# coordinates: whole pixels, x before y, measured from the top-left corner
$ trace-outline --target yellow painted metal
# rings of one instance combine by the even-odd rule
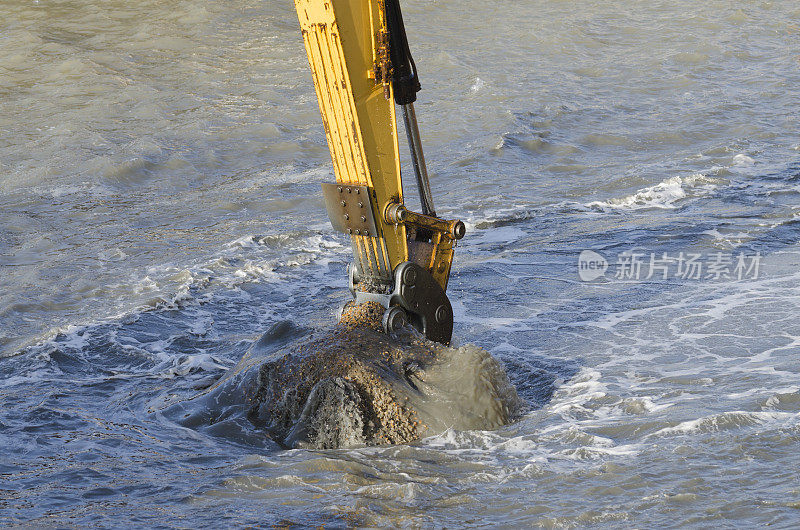
[[[434,249],[429,269],[436,280],[442,287],[446,291],[447,286],[454,254],[455,240],[444,236],[443,232],[438,232],[433,235]]]
[[[337,181],[344,184],[367,185],[374,194],[372,204],[379,237],[352,236],[354,254],[364,273],[389,280],[395,267],[409,258],[404,225],[390,225],[384,221],[382,213],[389,202],[403,202],[394,101],[386,98],[384,85],[376,81],[375,63],[386,33],[383,3],[379,0],[294,0],[313,77]]]
[[[429,271],[441,286],[446,290],[456,242],[447,233],[452,221],[442,221],[442,228],[428,226],[430,237],[418,242],[414,236],[420,227],[409,221],[409,233],[405,223],[389,223],[383,215],[388,204],[403,203],[395,107],[388,78],[389,72],[385,14],[382,0],[294,0],[308,56],[337,182],[367,186],[372,192],[371,202],[378,231],[377,237],[352,235],[353,252],[362,274],[391,281],[393,269],[405,261],[412,261]]]

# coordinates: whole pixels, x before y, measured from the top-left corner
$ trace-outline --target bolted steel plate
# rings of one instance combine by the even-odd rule
[[[328,214],[332,225],[334,229],[353,235],[377,236],[377,228],[370,201],[369,188],[365,186],[333,183],[322,183],[323,196]]]

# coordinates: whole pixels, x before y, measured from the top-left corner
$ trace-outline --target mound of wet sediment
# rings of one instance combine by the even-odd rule
[[[271,440],[284,447],[332,448],[407,443],[447,430],[490,430],[514,420],[525,407],[500,364],[484,349],[471,345],[456,348],[430,342],[410,328],[389,335],[382,332],[381,319],[384,309],[378,304],[362,304],[348,309],[334,328],[311,335],[287,321],[278,323],[261,337],[225,376],[191,399],[179,401],[160,410],[162,414],[186,427],[246,444],[260,446]]]
[[[379,304],[368,303],[348,308],[335,328],[321,336],[296,345],[260,366],[250,393],[248,419],[283,446],[325,448],[407,443],[448,429],[493,429],[512,421],[524,406],[499,363],[486,350],[473,346],[453,348],[430,342],[411,330],[404,330],[391,336],[382,333],[381,320],[383,309]]]

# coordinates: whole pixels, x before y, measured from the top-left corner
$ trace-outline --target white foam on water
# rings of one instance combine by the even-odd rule
[[[110,261],[112,262],[125,260],[128,256],[124,251],[119,248],[115,248],[109,250],[101,251],[98,255],[98,259],[102,261]]]
[[[205,315],[203,316],[198,316],[196,320],[193,322],[189,331],[191,333],[198,336],[204,336],[208,335],[211,330],[214,323],[214,318],[210,315]]]
[[[739,153],[734,156],[731,163],[735,166],[744,167],[750,167],[755,164],[755,160],[751,157],[743,153]]]
[[[673,426],[663,428],[645,437],[647,439],[670,436],[709,433],[759,426],[770,424],[795,425],[800,417],[800,413],[794,413],[774,411],[742,411],[738,410],[711,415],[691,420],[683,421]]]
[[[542,467],[550,463],[552,458],[557,456],[549,448],[545,447],[527,435],[509,437],[506,431],[483,431],[477,430],[463,431],[448,429],[443,432],[423,439],[419,443],[422,448],[456,456],[474,463],[480,463],[487,466],[485,470],[472,472],[470,480],[484,480],[501,483],[518,474],[513,469],[512,462],[522,461],[522,473],[541,471]]]
[[[684,199],[697,198],[709,195],[722,183],[722,179],[707,176],[699,173],[684,177],[676,176],[667,179],[652,186],[641,189],[633,194],[619,198],[613,198],[602,201],[595,201],[585,204],[585,207],[601,210],[633,210],[653,208],[660,209],[674,209],[678,207],[678,203]]]
[[[479,92],[485,85],[486,84],[484,80],[479,77],[475,77],[475,82],[471,85],[470,90],[473,92]]]
[[[63,328],[59,328],[56,332],[63,337],[63,340],[59,341],[58,346],[65,349],[70,349],[78,351],[83,350],[89,343],[91,335],[88,331],[88,327],[86,326],[69,325]],[[52,345],[56,345],[52,340],[47,342]]]
[[[419,484],[411,482],[400,483],[396,482],[382,482],[382,483],[363,486],[355,490],[354,493],[370,498],[398,500],[408,503],[424,496],[426,488]]]
[[[460,300],[453,300],[451,303],[453,308],[454,320],[462,323],[478,325],[488,327],[495,331],[528,331],[533,329],[531,321],[531,316],[521,317],[494,317],[483,314],[469,314],[467,306]]]
[[[535,213],[531,208],[531,204],[512,203],[497,207],[489,207],[466,215],[462,215],[461,219],[464,223],[467,230],[467,234],[472,234],[471,239],[476,232],[489,229],[493,231],[502,229],[503,225],[523,221],[529,218]]]
[[[477,430],[463,431],[448,428],[442,432],[433,436],[427,437],[423,440],[424,445],[434,448],[456,452],[466,452],[492,450],[499,448],[506,440],[496,432],[492,431],[481,431]]]
[[[570,459],[577,460],[587,460],[600,458],[604,456],[623,456],[630,457],[638,454],[641,450],[641,445],[637,444],[627,444],[608,447],[581,447],[559,451],[558,454]]]
[[[580,416],[586,414],[593,414],[595,407],[589,406],[590,402],[607,396],[607,386],[601,379],[601,373],[596,369],[584,366],[573,378],[566,382],[557,389],[546,409],[550,413],[560,415],[569,424]]]
[[[538,424],[535,433],[508,437],[509,433],[502,431],[457,431],[451,429],[422,441],[423,447],[455,455],[472,463],[481,463],[489,467],[484,471],[476,471],[471,476],[471,480],[491,479],[501,483],[520,474],[540,473],[545,469],[557,470],[565,463],[608,457],[630,457],[640,453],[645,445],[637,443],[619,443],[609,438],[589,433],[573,422],[545,427]]]
[[[48,366],[34,369],[22,375],[15,375],[0,379],[0,388],[6,389],[10,389],[17,386],[22,386],[29,385],[33,382],[37,382],[50,380],[55,377],[59,376],[62,372],[54,368],[49,362]]]
[[[155,265],[147,268],[145,275],[131,278],[127,281],[109,285],[110,291],[151,297],[147,303],[131,309],[95,318],[78,326],[56,327],[48,331],[41,340],[30,347],[37,348],[52,342],[55,337],[61,335],[57,346],[80,349],[88,345],[88,335],[84,338],[82,332],[86,329],[116,321],[133,318],[142,312],[164,309],[176,309],[201,299],[206,300],[218,296],[219,288],[237,291],[240,298],[246,298],[250,295],[237,288],[246,283],[269,283],[290,293],[296,280],[287,274],[290,270],[315,265],[311,275],[323,274],[328,264],[348,261],[350,249],[338,241],[317,233],[307,233],[302,235],[257,236],[253,235],[243,236],[227,243],[212,257],[202,262],[184,267],[178,267],[171,264]],[[202,333],[203,322],[191,332]]]
[[[649,396],[642,396],[640,397],[613,398],[618,400],[612,405],[599,406],[593,410],[593,417],[601,421],[611,421],[632,416],[648,416],[677,405],[673,402],[668,402],[656,403],[653,397]]]

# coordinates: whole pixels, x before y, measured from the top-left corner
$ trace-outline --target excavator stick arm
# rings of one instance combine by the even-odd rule
[[[368,300],[381,301],[392,316],[384,321],[387,332],[408,321],[433,340],[448,343],[452,329],[452,310],[445,294],[456,241],[464,236],[464,225],[459,221],[446,221],[435,216],[417,130],[413,104],[419,84],[408,47],[397,0],[294,0],[296,6],[337,182],[323,185],[323,195],[333,227],[351,235],[355,267],[351,274],[351,288],[357,302]],[[423,214],[412,213],[404,207],[398,140],[395,100],[402,106],[419,189],[423,203]],[[405,320],[398,311],[406,311],[409,317]],[[402,280],[414,277],[411,283]]]
[[[368,71],[374,71],[378,40],[384,25],[384,17],[377,2],[357,0],[296,0],[296,5],[332,159],[338,184],[366,186],[372,196],[373,218],[381,214],[375,209],[391,201],[403,201],[394,104],[385,99],[383,87],[368,76]],[[408,253],[404,227],[386,232],[382,223],[378,223],[376,234],[351,234],[354,252],[361,274],[390,282],[394,264],[404,261]]]

